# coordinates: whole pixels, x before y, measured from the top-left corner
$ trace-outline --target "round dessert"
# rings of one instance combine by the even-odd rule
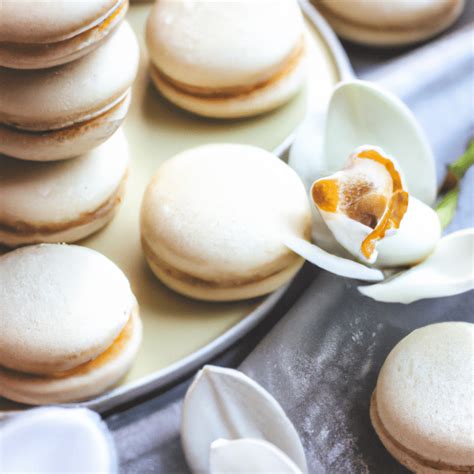
[[[422,41],[438,34],[453,24],[460,15],[464,7],[464,0],[423,0],[405,1],[391,0],[377,1],[355,0],[317,0],[316,5],[340,37],[359,43],[375,46],[401,46]]]
[[[72,242],[83,238],[97,231],[112,219],[123,198],[129,163],[128,146],[122,130],[118,130],[108,141],[87,154],[72,160],[44,163],[22,161],[0,156],[0,243],[9,247],[42,242]]]
[[[78,401],[93,397],[114,385],[129,369],[137,353],[141,339],[141,326],[137,303],[126,277],[116,265],[99,253],[86,247],[48,244],[23,247],[0,257],[0,305],[2,309],[0,339],[0,395],[19,402],[31,404],[45,404]]]
[[[130,90],[138,68],[139,50],[135,36],[128,23],[124,23],[100,48],[78,60],[60,67],[43,70],[29,71],[0,68],[0,153],[21,159],[39,161],[50,161],[71,158],[87,152],[104,141],[115,132],[122,122],[127,112],[130,99]]]
[[[474,358],[474,324],[460,322],[445,322],[431,325],[415,330],[398,343],[388,356],[381,370],[371,402],[370,413],[373,426],[385,447],[398,461],[414,472],[421,473],[474,472],[474,442],[472,429],[474,418],[474,385],[472,381]]]
[[[100,0],[76,2],[61,0],[38,1],[32,0],[3,1],[1,5],[0,38],[0,66],[18,69],[38,69],[47,68],[72,61],[90,52],[114,31],[124,18],[128,7],[128,0]]]
[[[191,2],[184,0],[160,0],[155,3],[148,20],[146,35],[151,61],[151,76],[156,86],[163,95],[179,107],[200,115],[218,118],[232,118],[256,115],[279,107],[297,93],[305,80],[305,35],[302,15],[296,0],[276,0],[271,3],[240,0],[217,2],[210,0]]]
[[[311,230],[311,211],[304,187],[300,179],[293,170],[271,153],[253,146],[232,144],[215,144],[201,146],[181,153],[164,163],[150,182],[143,199],[141,213],[142,244],[146,258],[152,270],[161,281],[179,293],[198,299],[214,301],[239,300],[258,296],[271,292],[289,280],[305,261],[286,247],[283,240],[289,236],[309,239]]]

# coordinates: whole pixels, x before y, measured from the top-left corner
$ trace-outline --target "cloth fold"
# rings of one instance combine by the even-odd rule
[[[379,369],[388,353],[399,340],[415,328],[438,321],[463,320],[473,322],[474,292],[443,299],[422,301],[408,305],[378,303],[360,295],[354,282],[320,271],[314,271],[316,278],[296,304],[264,338],[240,366],[241,370],[261,384],[279,401],[298,430],[305,448],[310,472],[325,473],[341,472],[348,473],[373,472],[396,473],[405,471],[383,448],[371,426],[368,411],[370,398]],[[414,112],[428,136],[436,156],[439,181],[443,177],[445,165],[461,154],[468,140],[474,133],[474,49],[471,25],[376,68],[364,68],[361,78],[376,81],[402,98]],[[174,390],[174,395],[164,403],[154,400],[147,403],[146,408],[136,408],[126,424],[119,421],[119,414],[107,420],[114,433],[123,473],[148,472],[189,473],[179,442],[179,428],[182,397],[187,385],[186,381]],[[473,226],[474,170],[465,175],[457,216],[448,231]],[[217,363],[226,363],[224,358]]]

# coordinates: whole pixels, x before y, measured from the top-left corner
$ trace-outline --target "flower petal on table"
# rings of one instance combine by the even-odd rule
[[[277,473],[282,474],[301,474],[302,471],[297,466],[288,456],[275,446],[269,442],[257,439],[243,438],[244,439],[230,440],[218,439],[211,444],[210,457],[210,470],[211,474],[246,474],[250,473],[259,474]]]
[[[209,457],[211,443],[220,438],[230,439],[253,438],[265,440],[275,445],[282,451],[306,474],[307,468],[304,450],[296,430],[277,401],[256,382],[237,370],[210,366],[205,366],[197,375],[186,394],[183,407],[181,434],[182,444],[187,461],[193,472],[210,472]]]

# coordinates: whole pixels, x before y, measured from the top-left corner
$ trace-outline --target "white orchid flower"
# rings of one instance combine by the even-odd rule
[[[316,265],[341,276],[380,283],[358,288],[363,294],[379,301],[409,303],[424,298],[454,295],[474,288],[474,229],[469,229],[440,238],[447,205],[442,206],[440,215],[432,209],[437,193],[434,159],[426,138],[416,120],[407,107],[395,96],[370,83],[362,81],[349,81],[337,86],[332,96],[326,115],[310,116],[300,128],[290,153],[289,164],[296,170],[310,190],[310,196],[314,207],[313,244],[298,238],[287,239],[286,246]],[[473,160],[472,152],[462,162],[457,175],[462,176]],[[446,201],[451,207],[446,214],[453,214],[453,199]]]

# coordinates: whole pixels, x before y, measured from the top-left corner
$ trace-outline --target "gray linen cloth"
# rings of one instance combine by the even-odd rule
[[[314,280],[298,301],[264,338],[240,365],[240,369],[264,386],[281,404],[300,434],[306,453],[310,472],[325,473],[353,473],[372,472],[397,473],[406,471],[383,449],[370,424],[368,406],[379,369],[391,348],[403,337],[415,328],[438,321],[463,320],[474,322],[474,292],[443,299],[421,301],[410,305],[382,304],[363,297],[356,290],[357,283],[325,272],[306,268],[306,272]],[[469,138],[474,135],[474,48],[471,25],[374,69],[365,67],[358,76],[377,82],[393,91],[407,103],[421,123],[430,140],[436,156],[439,180],[443,176],[445,165],[462,152]],[[181,473],[189,472],[179,443],[179,428],[182,397],[188,381],[171,391],[126,412],[110,417],[107,421],[113,431],[121,462],[121,471],[128,473],[140,472]],[[457,216],[448,231],[473,226],[474,169],[465,178]],[[235,360],[230,356],[218,359],[218,364],[235,366]]]

